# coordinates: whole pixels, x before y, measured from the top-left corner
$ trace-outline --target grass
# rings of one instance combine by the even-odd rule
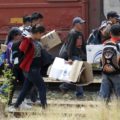
[[[42,110],[40,107],[36,106],[35,105],[31,111],[30,109],[26,116],[26,114],[25,111],[21,111],[24,112],[17,116],[21,118],[16,118],[15,115],[16,117],[15,113],[10,115],[9,117],[4,118],[3,114],[0,120],[120,120],[120,103],[116,101],[113,102],[109,104],[111,105],[107,106],[102,102],[97,106],[93,107],[89,106],[77,106],[59,105],[50,105],[46,110]],[[2,111],[1,113],[3,113],[3,110],[1,103],[0,106],[0,111]]]
[[[32,109],[32,110],[27,111],[27,113],[26,115],[26,111],[22,111],[22,113],[18,114],[20,113],[7,114],[9,115],[5,116],[4,111],[5,106],[4,102],[6,101],[2,101],[1,103],[0,101],[0,120],[120,120],[120,105],[119,101],[115,101],[111,102],[109,106],[107,106],[102,102],[97,106],[86,106],[66,105],[68,104],[63,105],[51,104],[46,110],[42,110],[39,106],[34,106]],[[69,102],[68,99],[75,102],[75,103],[79,101],[72,98],[76,98],[75,97],[73,92],[67,93],[69,94],[62,95],[62,93],[60,93],[53,91],[49,91],[47,95],[48,99],[59,103],[60,102],[56,100],[66,101],[64,102]],[[97,93],[93,94],[89,92],[85,95],[88,96],[89,94],[89,98],[85,99],[88,100],[92,100],[96,102],[97,98],[96,99]]]
[[[28,111],[25,111],[23,110],[16,113],[10,114],[9,113],[7,117],[5,116],[4,115],[5,101],[0,102],[0,120],[120,120],[120,105],[119,101],[115,101],[111,102],[109,106],[106,106],[105,103],[98,101],[97,102],[96,93],[94,96],[94,94],[88,93],[90,97],[90,94],[91,94],[91,97],[88,99],[84,101],[81,101],[73,99],[75,96],[74,97],[73,93],[69,93],[64,96],[63,97],[61,93],[59,96],[55,96],[58,94],[56,92],[50,91],[48,93],[48,99],[50,103],[50,104],[46,110],[42,110],[41,107],[34,105],[32,109]],[[89,103],[89,100],[93,102],[92,105],[86,104]],[[83,103],[81,102],[85,103],[85,107],[84,105],[78,105],[80,103],[78,102]],[[66,103],[70,103],[70,102],[74,103],[71,105]],[[95,104],[98,103],[97,106]],[[94,101],[95,103],[93,106]],[[74,104],[78,104],[76,105]],[[114,97],[113,98],[114,100]],[[51,101],[53,102],[50,102]],[[17,117],[19,118],[16,118]]]

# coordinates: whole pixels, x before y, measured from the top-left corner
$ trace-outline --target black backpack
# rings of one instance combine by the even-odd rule
[[[12,48],[12,55],[13,63],[15,67],[19,67],[19,66],[22,61],[24,57],[24,53],[19,50],[19,47],[21,43],[21,41],[16,41],[18,42],[13,43]],[[15,63],[16,58],[18,61],[18,63]]]
[[[98,29],[94,29],[96,30],[93,30],[91,34],[89,36],[87,42],[88,45],[92,44],[93,45],[102,44],[101,34],[99,30]]]
[[[103,72],[107,74],[116,73],[120,73],[120,52],[118,44],[110,42],[108,43],[106,43],[103,50],[102,59],[102,64]]]

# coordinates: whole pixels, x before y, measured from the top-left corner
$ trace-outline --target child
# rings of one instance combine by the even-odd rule
[[[82,61],[86,60],[86,53],[84,39],[82,32],[82,29],[83,25],[85,22],[82,18],[78,17],[75,17],[73,20],[72,25],[73,23],[73,27],[70,31],[68,35],[67,42],[65,43],[66,49],[62,54],[60,53],[62,55],[58,55],[61,57],[69,61],[68,62],[68,63],[72,63],[72,61],[77,60],[81,61],[84,60]],[[83,88],[82,86],[78,86],[72,85],[68,83],[64,83],[60,85],[60,88],[63,93],[67,92],[68,90],[73,88],[76,87],[76,96],[79,100],[80,99],[84,97],[84,93]],[[62,52],[62,49],[61,50]]]
[[[42,47],[40,41],[39,41],[45,31],[45,29],[44,27],[39,25],[36,25],[32,27],[32,38],[24,38],[24,39],[21,43],[19,48],[23,53],[24,51],[25,56],[20,65],[20,67],[23,71],[26,78],[27,78],[24,82],[24,84],[20,94],[14,106],[10,111],[13,111],[17,109],[15,108],[19,108],[19,107],[22,103],[27,94],[31,89],[33,86],[34,84],[38,89],[39,95],[41,103],[42,108],[45,109],[47,104],[46,97],[46,87],[43,79],[41,75],[41,68],[42,62],[41,64],[42,57],[41,50],[42,52]],[[28,110],[30,108],[29,106]]]
[[[30,16],[27,15],[23,17],[23,25],[18,28],[22,31],[22,35],[25,36],[30,36],[31,28],[31,16]]]
[[[21,40],[22,36],[21,34],[22,32],[18,29],[20,28],[14,27],[13,28],[12,27],[8,33],[7,39],[6,42],[7,47],[6,54],[6,62],[8,65],[7,70],[8,68],[12,70],[13,74],[13,77],[14,75],[16,80],[10,80],[11,88],[10,92],[7,94],[9,94],[8,103],[9,106],[12,102],[12,100],[15,88],[17,81],[18,80],[20,80],[20,78],[18,78],[16,74],[20,74],[20,77],[22,72],[21,73],[17,73],[19,72],[14,70],[14,66],[13,62],[14,60],[12,58],[12,47],[15,42]],[[0,92],[3,93],[4,93],[4,89],[8,87],[8,85],[4,84],[3,85],[1,88]]]
[[[11,69],[13,66],[13,62],[11,54],[12,56],[12,47],[13,43],[22,39],[22,34],[21,30],[18,29],[20,28],[15,27],[11,28],[11,29],[8,34],[6,42],[7,48],[6,55],[6,59],[7,63]]]
[[[100,91],[100,97],[104,99],[107,102],[109,102],[111,95],[113,89],[116,96],[118,100],[119,97],[120,99],[120,52],[119,43],[118,45],[120,38],[120,25],[113,25],[111,28],[110,32],[111,36],[111,41],[110,41],[104,45],[104,47],[102,57],[103,74],[102,77],[103,80],[102,81]]]

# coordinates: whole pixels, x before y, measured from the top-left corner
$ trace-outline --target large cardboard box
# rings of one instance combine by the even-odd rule
[[[61,40],[59,36],[55,30],[52,31],[45,35],[41,38],[41,41],[45,49],[50,50],[61,43]]]
[[[52,66],[48,73],[49,77],[50,78],[54,80],[59,80],[64,82],[77,84],[80,85],[87,85],[93,82],[93,78],[92,67],[89,63],[81,61],[79,61],[75,60],[72,65],[71,65],[65,62],[67,61],[63,60],[65,59],[59,58],[56,57]]]
[[[103,46],[104,45],[88,45],[86,46],[87,54],[87,62],[93,64],[100,63],[100,60],[102,56]]]

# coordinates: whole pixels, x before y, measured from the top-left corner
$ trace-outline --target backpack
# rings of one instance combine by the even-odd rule
[[[19,50],[19,47],[21,43],[21,41],[16,41],[18,42],[13,43],[12,48],[12,58],[14,66],[15,67],[19,67],[20,64],[24,57],[24,53]]]
[[[42,62],[41,69],[41,73],[42,77],[46,77],[47,76],[47,72],[49,67],[53,62],[54,61],[54,57],[50,54],[46,51],[48,50],[42,49],[41,50]]]
[[[64,58],[66,61],[68,59],[67,48],[67,43],[66,42],[64,43],[63,44],[59,52],[59,56],[60,58]]]
[[[103,73],[107,74],[118,73],[120,72],[120,53],[118,44],[110,42],[108,43],[106,43],[103,50],[102,57],[102,63]]]
[[[94,29],[96,30],[93,30],[91,34],[90,34],[88,39],[87,42],[88,45],[91,44],[95,45],[100,44],[102,44],[101,35],[100,31],[98,29]]]

